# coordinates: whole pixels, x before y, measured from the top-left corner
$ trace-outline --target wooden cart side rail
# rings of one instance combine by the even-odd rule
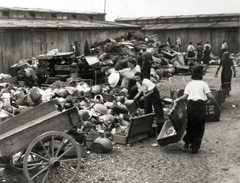
[[[56,111],[56,108],[54,104],[56,102],[54,100],[44,103],[41,104],[31,109],[19,114],[18,115],[0,123],[0,134],[2,134],[14,129],[29,122],[29,121],[33,121],[33,120],[43,116],[54,111]]]
[[[22,150],[26,149],[33,139],[40,135],[41,134],[50,131],[62,131],[67,130],[73,126],[77,126],[80,122],[80,118],[76,107],[70,109],[63,112],[54,111],[46,115],[29,122],[17,128],[5,133],[5,134],[0,135],[0,147],[2,155],[3,156],[9,156],[13,154]]]

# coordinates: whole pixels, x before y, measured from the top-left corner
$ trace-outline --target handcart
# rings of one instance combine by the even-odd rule
[[[78,176],[81,164],[81,158],[80,145],[70,136],[66,133],[64,131],[69,129],[74,126],[78,127],[80,124],[80,119],[77,108],[74,107],[62,112],[56,110],[55,101],[48,101],[50,102],[43,103],[33,108],[7,120],[0,123],[1,134],[0,135],[0,154],[4,160],[7,168],[18,171],[23,171],[26,178],[30,183],[35,182],[49,182],[53,183],[66,182],[70,183]]]

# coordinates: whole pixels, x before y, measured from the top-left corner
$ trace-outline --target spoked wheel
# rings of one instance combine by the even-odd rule
[[[20,151],[11,156],[7,157],[4,158],[4,162],[6,165],[6,171],[17,173],[22,173],[23,171],[23,161],[25,154],[26,150],[22,150],[24,151]],[[36,160],[38,161],[36,156],[32,155],[31,158],[28,159],[28,161],[34,162]],[[30,170],[35,168],[34,166],[30,168],[28,169]]]
[[[70,136],[62,132],[50,131],[39,136],[32,141],[25,153],[23,164],[23,168],[24,174],[27,179],[30,183],[36,182],[49,183],[71,183],[75,179],[79,172],[81,163],[81,155],[79,146],[77,142]],[[29,157],[31,159],[32,156],[36,156],[35,161],[29,161]],[[35,167],[33,171],[32,167]]]

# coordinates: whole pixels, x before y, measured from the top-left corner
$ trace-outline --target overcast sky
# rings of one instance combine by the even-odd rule
[[[106,1],[106,20],[111,21],[118,18],[123,17],[148,17],[155,16],[178,15],[189,15],[206,14],[229,13],[240,13],[240,0],[4,0],[0,0],[0,7],[8,7],[39,8],[57,10],[67,10],[85,12],[95,12],[104,13],[104,2]]]

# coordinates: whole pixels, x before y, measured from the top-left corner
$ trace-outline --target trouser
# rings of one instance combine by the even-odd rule
[[[159,118],[163,117],[163,109],[161,100],[159,92],[157,88],[156,87],[153,89],[153,93],[144,99],[145,107],[145,114],[152,113],[153,111],[153,107],[157,118]]]
[[[205,101],[200,100],[196,101],[189,100],[187,106],[187,123],[186,134],[183,139],[184,142],[192,145],[190,147],[192,150],[193,148],[198,149],[200,148],[205,129],[206,115],[206,110]]]
[[[150,79],[151,69],[151,65],[153,65],[149,62],[145,62],[144,66],[141,71],[143,75],[144,78]]]
[[[223,49],[222,48],[221,53],[220,59],[222,59],[223,53],[227,51],[227,49]]]

